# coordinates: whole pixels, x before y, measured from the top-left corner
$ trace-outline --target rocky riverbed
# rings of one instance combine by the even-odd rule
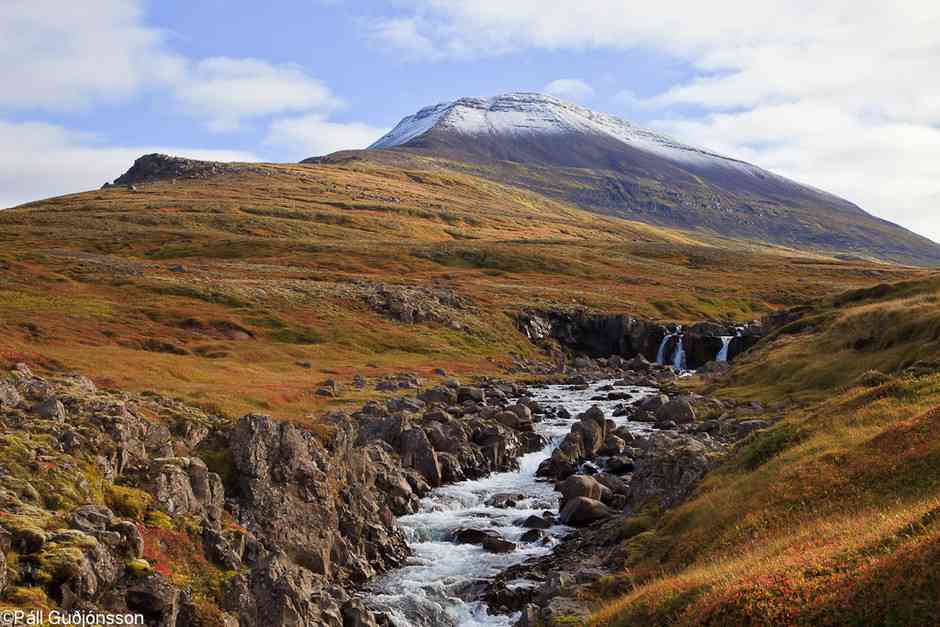
[[[584,412],[612,411],[621,400],[591,401],[604,388],[613,387],[613,381],[601,381],[588,385],[551,385],[533,389],[515,407],[526,407],[518,413],[534,422],[533,431],[547,442],[541,449],[522,456],[517,470],[492,474],[482,479],[464,481],[435,489],[423,499],[418,512],[399,519],[413,553],[406,566],[384,576],[373,584],[366,603],[377,612],[384,612],[397,626],[466,625],[509,625],[512,617],[489,614],[482,598],[482,591],[488,581],[509,567],[528,559],[547,555],[572,529],[558,515],[559,496],[552,483],[537,476],[539,469],[578,421],[576,416]],[[622,386],[618,396],[631,401],[641,399],[656,392],[652,387]],[[618,426],[641,432],[650,431],[649,425],[621,420]]]
[[[589,610],[578,602],[577,586],[591,582],[617,568],[606,556],[632,515],[647,507],[670,508],[688,496],[705,473],[718,462],[729,445],[767,423],[737,419],[753,409],[704,397],[663,394],[663,389],[672,389],[673,372],[638,359],[624,364],[628,369],[591,366],[593,370],[543,385],[531,385],[512,408],[533,424],[534,433],[546,439],[543,449],[523,455],[518,469],[436,488],[421,500],[418,512],[398,518],[413,554],[406,564],[370,584],[364,601],[382,620],[397,626],[551,624],[556,619],[585,614]],[[701,420],[697,413],[715,417]]]
[[[552,615],[561,593],[545,597],[550,572],[572,572],[589,560],[594,527],[608,525],[653,501],[667,507],[683,499],[728,443],[765,423],[739,419],[748,407],[697,397],[677,397],[674,372],[638,360],[599,364],[532,386],[483,378],[468,384],[446,377],[430,387],[408,374],[359,384],[406,393],[367,403],[354,413],[328,413],[309,428],[254,414],[232,419],[152,393],[131,394],[101,389],[82,375],[40,377],[22,363],[0,381],[0,594],[9,603],[77,610],[142,612],[151,625],[354,625],[509,624],[520,617]]]

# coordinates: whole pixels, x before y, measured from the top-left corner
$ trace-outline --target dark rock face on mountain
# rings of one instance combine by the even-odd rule
[[[248,165],[197,160],[156,153],[142,156],[136,160],[130,169],[114,181],[114,185],[131,185],[166,180],[189,178],[206,178],[227,173],[261,169]]]
[[[687,145],[619,119],[541,94],[515,93],[489,98],[466,98],[429,107],[407,117],[366,151],[346,151],[308,160],[319,163],[341,162],[352,157],[393,162],[416,157],[436,157],[435,167],[451,167],[568,201],[588,210],[659,225],[700,230],[729,237],[761,241],[812,250],[923,265],[940,265],[940,245],[871,215],[849,201],[777,175],[750,164]]]

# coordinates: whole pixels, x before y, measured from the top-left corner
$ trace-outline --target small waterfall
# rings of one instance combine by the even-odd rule
[[[672,334],[668,334],[664,336],[657,353],[656,364],[661,365],[665,365],[666,361],[666,357],[665,352],[670,338],[674,336]]]
[[[677,371],[682,372],[686,371],[686,358],[683,343],[683,335],[678,333],[678,341],[673,359],[673,365]]]
[[[733,336],[721,336],[722,343],[723,343],[722,347],[718,353],[716,357],[715,361],[725,363],[728,361],[728,355],[731,342],[733,340]]]

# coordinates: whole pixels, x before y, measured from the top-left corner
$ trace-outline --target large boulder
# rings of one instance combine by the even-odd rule
[[[457,403],[458,396],[456,391],[443,385],[434,387],[419,394],[418,398],[423,401],[430,404],[435,403],[449,406]]]
[[[224,503],[224,491],[221,479],[217,474],[209,472],[204,462],[198,458],[183,458],[157,458],[151,462],[145,487],[153,495],[155,503],[162,509],[174,516],[196,515],[205,517],[212,525],[220,524]]]
[[[487,552],[494,553],[509,553],[515,551],[518,545],[503,538],[492,537],[484,539],[482,546]]]
[[[583,457],[590,458],[594,456],[603,446],[606,434],[605,431],[605,424],[586,417],[573,425],[571,429],[572,434],[576,433],[580,435],[583,448]]]
[[[472,386],[461,386],[457,391],[457,399],[458,403],[463,403],[466,401],[471,401],[481,404],[485,402],[485,397],[484,392],[481,388]]]
[[[473,544],[482,546],[487,552],[496,553],[506,553],[514,551],[517,548],[515,544],[504,539],[495,530],[487,529],[462,528],[454,531],[452,537],[455,542],[461,544]]]
[[[609,494],[609,490],[591,476],[581,475],[572,475],[563,481],[556,487],[562,496],[561,505],[563,510],[566,503],[578,497],[585,497],[600,501],[604,500],[605,496]]]
[[[599,520],[609,518],[614,512],[604,505],[601,501],[585,497],[577,497],[567,502],[560,512],[560,523],[571,526],[581,526],[590,524]]]
[[[435,487],[440,485],[442,480],[440,463],[428,437],[422,429],[417,427],[413,427],[402,434],[400,449],[400,453],[403,465],[414,469],[421,473],[431,486]]]
[[[526,518],[516,522],[518,526],[529,529],[542,529],[540,530],[548,529],[554,525],[553,521],[543,516],[531,515]]]
[[[509,411],[516,413],[521,420],[527,422],[532,422],[533,418],[533,411],[527,403],[521,402],[509,407]]]
[[[517,411],[499,411],[495,414],[494,419],[501,424],[517,431],[531,431],[532,429],[531,417],[527,419],[522,417]]]
[[[686,498],[711,466],[714,458],[711,451],[701,442],[689,436],[657,433],[649,438],[644,455],[636,460],[632,479],[629,485],[628,505],[635,511],[651,503],[664,508],[672,507]]]
[[[694,422],[696,418],[695,412],[688,400],[679,398],[671,400],[657,409],[655,413],[656,421],[662,423],[671,421],[677,424],[688,424]]]

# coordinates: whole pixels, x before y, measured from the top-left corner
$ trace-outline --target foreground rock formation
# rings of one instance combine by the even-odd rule
[[[408,397],[369,403],[353,416],[338,413],[326,416],[314,431],[258,415],[247,415],[233,422],[156,394],[132,395],[101,390],[81,375],[46,380],[21,364],[0,383],[0,555],[4,555],[0,592],[9,603],[58,607],[63,609],[140,612],[151,625],[372,625],[379,621],[350,594],[365,581],[404,562],[409,550],[395,517],[415,510],[419,498],[436,484],[513,467],[519,455],[543,444],[531,430],[532,408],[507,402],[521,390],[495,381],[464,387],[457,381]]]

